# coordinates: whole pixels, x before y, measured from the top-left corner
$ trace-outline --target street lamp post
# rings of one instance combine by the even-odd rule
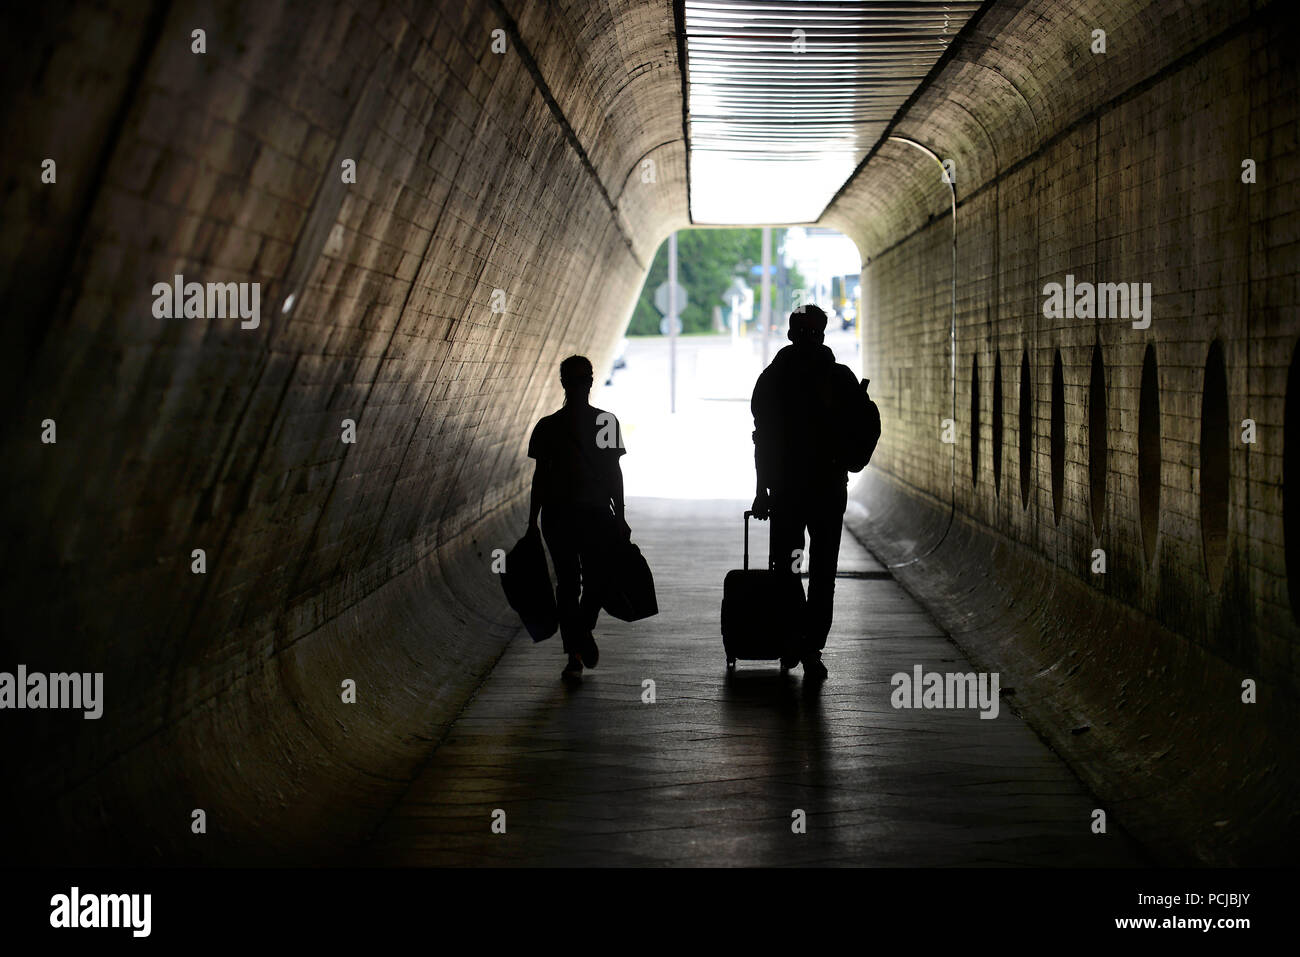
[[[762,228],[761,302],[760,313],[762,333],[762,362],[764,369],[767,365],[769,358],[769,338],[771,322],[771,306],[769,276],[771,269],[771,227],[766,226]]]
[[[675,413],[676,353],[676,332],[678,307],[676,290],[677,286],[677,238],[675,230],[669,237],[668,266],[668,279],[670,291],[669,297],[670,303],[668,314],[670,390],[670,413]]]

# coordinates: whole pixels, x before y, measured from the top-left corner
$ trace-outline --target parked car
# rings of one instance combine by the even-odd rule
[[[612,384],[613,372],[619,369],[625,368],[627,364],[625,356],[628,344],[628,339],[624,336],[620,341],[609,375],[606,380],[605,384],[608,385]]]

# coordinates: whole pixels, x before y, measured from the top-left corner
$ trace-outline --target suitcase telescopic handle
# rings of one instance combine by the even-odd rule
[[[752,510],[746,509],[744,513],[744,569],[748,571],[749,565],[749,520],[753,514]]]

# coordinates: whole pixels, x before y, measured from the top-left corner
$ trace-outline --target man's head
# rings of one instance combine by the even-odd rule
[[[573,355],[560,362],[560,379],[566,395],[566,401],[577,400],[585,402],[592,386],[594,378],[593,366],[585,356]]]
[[[828,320],[826,314],[816,305],[806,304],[798,307],[790,315],[787,336],[788,340],[796,345],[805,344],[820,345],[823,341]]]

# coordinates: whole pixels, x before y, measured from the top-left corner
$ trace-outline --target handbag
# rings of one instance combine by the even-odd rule
[[[602,564],[600,588],[602,608],[613,617],[630,622],[650,617],[658,613],[657,599],[652,571],[640,550],[630,539],[611,530],[608,543],[604,551],[606,560]]]
[[[502,586],[509,604],[519,615],[534,642],[540,642],[554,635],[559,626],[558,608],[540,533],[536,526],[530,526],[526,533],[507,554],[505,568],[501,576]]]

